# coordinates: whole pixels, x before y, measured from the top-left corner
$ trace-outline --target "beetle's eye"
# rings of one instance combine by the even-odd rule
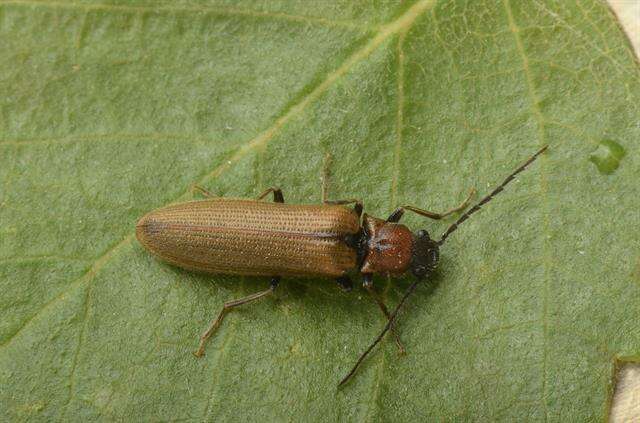
[[[417,235],[419,238],[423,238],[428,237],[428,232],[425,230],[420,230],[417,233]]]

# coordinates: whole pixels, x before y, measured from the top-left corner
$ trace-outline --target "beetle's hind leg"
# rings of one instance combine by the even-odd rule
[[[365,274],[363,278],[363,287],[369,292],[371,296],[375,301],[387,319],[392,318],[386,306],[375,290],[373,286],[373,279],[371,274]],[[399,354],[404,354],[406,351],[396,331],[394,326],[392,325],[390,329],[394,337],[399,350]]]
[[[413,212],[422,216],[437,220],[441,219],[453,213],[464,210],[468,206],[471,199],[476,193],[475,189],[472,188],[469,193],[466,199],[459,205],[444,212],[440,213],[433,212],[425,210],[419,208],[414,206],[406,205],[399,207],[393,211],[386,221],[395,223],[399,221],[404,214],[405,210],[409,210]]]
[[[270,283],[270,287],[267,290],[255,293],[240,299],[225,302],[222,309],[216,319],[211,324],[205,333],[201,336],[198,350],[193,354],[197,357],[201,357],[204,353],[205,345],[207,341],[220,326],[226,314],[232,309],[241,305],[255,301],[273,293],[278,285],[281,277],[273,277]]]

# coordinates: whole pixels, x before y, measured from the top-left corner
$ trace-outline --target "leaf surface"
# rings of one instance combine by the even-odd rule
[[[612,13],[603,3],[589,1],[489,2],[320,2],[288,1],[264,2],[38,1],[20,0],[0,2],[0,414],[4,420],[256,421],[589,420],[604,418],[614,357],[640,355],[640,239],[638,159],[640,84],[638,64]],[[142,249],[133,236],[136,219],[154,208],[193,197],[190,187],[199,183],[219,195],[253,197],[270,185],[283,187],[286,202],[320,202],[320,175],[328,171],[330,198],[363,198],[367,213],[383,217],[403,203],[441,212],[460,202],[472,186],[483,196],[544,143],[550,150],[492,203],[462,226],[443,248],[440,272],[411,299],[397,326],[409,353],[401,358],[388,338],[365,363],[354,380],[339,391],[335,385],[384,324],[384,319],[363,290],[343,295],[331,280],[284,280],[276,297],[231,313],[199,361],[192,356],[199,335],[224,302],[265,288],[262,279],[191,274],[159,262]],[[605,139],[623,148],[610,175],[601,173],[590,158]],[[374,280],[388,305],[395,305],[410,280]],[[451,222],[430,222],[408,214],[406,225],[439,234]]]

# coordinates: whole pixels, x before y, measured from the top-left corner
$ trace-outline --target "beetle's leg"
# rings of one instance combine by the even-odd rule
[[[272,187],[267,189],[258,196],[257,200],[261,200],[265,197],[270,193],[273,193],[273,198],[274,202],[279,203],[284,203],[284,199],[283,194],[281,189],[276,187]]]
[[[329,190],[330,176],[330,167],[332,163],[332,157],[331,153],[326,153],[324,158],[323,165],[321,180],[322,184],[321,185],[321,189],[322,203],[326,203],[328,195]]]
[[[322,203],[324,204],[343,205],[354,204],[354,210],[359,218],[362,214],[363,208],[363,204],[361,200],[356,199],[338,200],[328,200],[329,183],[330,175],[330,166],[332,161],[332,157],[330,153],[326,153],[324,160],[322,175],[321,179],[322,181]]]
[[[336,278],[336,281],[341,288],[344,292],[349,292],[353,289],[353,285],[351,279],[347,276],[343,276]]]
[[[199,192],[206,197],[211,197],[209,198],[217,197],[210,192],[204,188],[198,185],[193,185],[192,188],[193,191],[197,191]]]
[[[205,333],[201,336],[198,350],[193,354],[197,357],[201,357],[204,353],[205,346],[206,342],[218,328],[222,322],[226,314],[235,307],[252,302],[273,293],[278,285],[281,277],[273,277],[271,281],[269,289],[255,293],[240,299],[225,302],[223,307],[218,316],[211,324]]]
[[[391,316],[386,306],[375,290],[373,286],[373,278],[371,274],[363,274],[363,287],[367,290],[378,305],[382,312],[389,320]],[[391,325],[390,329],[394,336],[397,345],[399,349],[399,354],[404,354],[406,351],[393,325]]]
[[[432,212],[415,207],[414,206],[406,205],[399,207],[388,217],[386,221],[395,223],[399,221],[403,215],[405,210],[409,210],[422,216],[437,220],[445,217],[455,212],[461,211],[467,207],[471,199],[476,193],[475,189],[472,188],[469,193],[468,197],[459,205],[447,211],[442,213],[438,213]]]
[[[346,200],[323,200],[323,203],[326,204],[339,205],[343,205],[354,204],[354,210],[358,216],[359,218],[362,214],[363,208],[363,204],[361,200],[355,199],[348,199]]]

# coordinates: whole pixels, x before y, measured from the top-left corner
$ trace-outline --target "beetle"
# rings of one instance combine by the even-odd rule
[[[442,213],[435,213],[408,205],[399,207],[383,220],[363,213],[363,203],[356,199],[325,201],[319,205],[294,205],[285,203],[282,191],[278,188],[267,188],[256,200],[244,199],[216,198],[203,188],[197,187],[209,199],[179,203],[152,211],[141,218],[136,225],[136,237],[147,250],[169,263],[188,270],[210,273],[271,277],[268,289],[239,299],[225,302],[220,312],[200,338],[198,350],[194,354],[199,357],[203,355],[207,341],[219,327],[227,313],[234,308],[273,294],[282,277],[332,277],[344,291],[352,290],[352,283],[348,273],[361,273],[364,288],[370,293],[387,320],[385,327],[339,384],[347,382],[363,360],[388,331],[392,332],[401,353],[405,350],[393,325],[399,310],[418,284],[436,269],[440,255],[439,249],[445,241],[462,223],[503,190],[505,186],[546,150],[544,146],[513,172],[496,188],[458,218],[438,240],[432,239],[426,230],[422,229],[414,233],[399,222],[406,210],[431,219],[441,219],[449,215],[466,209],[474,193],[473,189],[462,204]],[[415,278],[391,314],[373,287],[373,274],[400,276],[410,272]],[[273,202],[261,201],[269,194],[273,195]]]

